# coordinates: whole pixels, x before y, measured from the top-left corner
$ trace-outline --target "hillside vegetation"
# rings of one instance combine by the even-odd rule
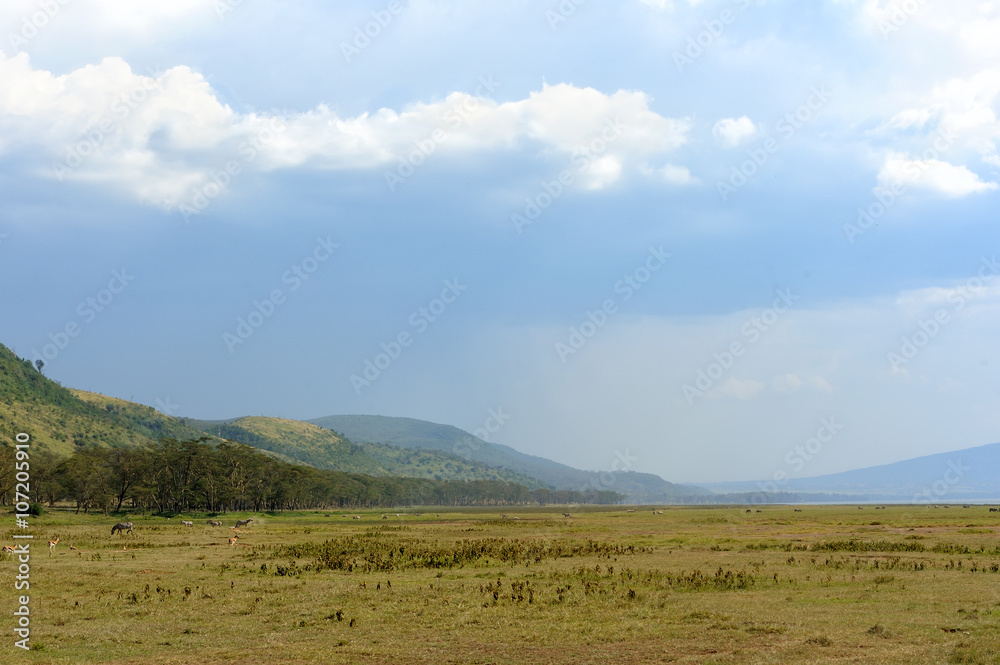
[[[112,447],[133,446],[154,442],[163,437],[187,438],[200,436],[200,432],[156,411],[150,407],[91,393],[66,389],[42,375],[26,360],[20,358],[0,344],[0,441],[11,442],[18,432],[30,433],[36,450],[64,456],[79,448],[91,445]]]
[[[435,450],[417,450],[370,443],[354,443],[338,433],[307,422],[265,417],[245,417],[230,421],[200,421],[183,419],[185,423],[214,436],[240,442],[271,453],[283,460],[311,465],[317,468],[380,476],[393,475],[434,480],[494,480],[521,484],[531,489],[545,487],[544,483],[525,475],[479,463],[466,461],[455,455]]]
[[[712,494],[701,488],[671,483],[653,474],[625,471],[608,474],[581,470],[540,457],[524,454],[509,446],[487,442],[458,428],[409,418],[357,415],[322,417],[308,422],[339,432],[355,441],[381,443],[403,448],[435,450],[458,455],[463,459],[535,478],[553,488],[579,490],[592,488],[615,491],[624,494],[633,502],[671,502],[691,497],[706,496]]]
[[[0,345],[0,442],[11,443],[18,432],[31,435],[34,452],[64,457],[89,447],[116,448],[150,446],[163,439],[192,440],[208,435],[218,440],[225,439],[252,446],[281,461],[312,466],[319,469],[381,477],[396,476],[441,481],[492,481],[521,484],[531,490],[547,487],[546,483],[520,473],[462,459],[456,455],[434,450],[412,450],[377,444],[356,444],[337,433],[310,423],[277,418],[249,417],[228,421],[201,421],[167,416],[147,406],[90,392],[65,388],[44,376],[27,360],[19,358],[5,346]]]

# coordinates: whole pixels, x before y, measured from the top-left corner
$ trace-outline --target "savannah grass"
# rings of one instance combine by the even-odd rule
[[[110,536],[110,528],[121,517],[86,516],[55,508],[32,522],[36,540],[61,538],[54,555],[35,550],[32,571],[32,651],[22,652],[5,643],[6,662],[43,663],[561,663],[1000,663],[1000,545],[996,518],[983,507],[937,509],[904,505],[880,510],[822,506],[801,508],[774,506],[749,515],[741,508],[674,507],[659,514],[643,506],[628,514],[623,507],[503,509],[510,517],[486,509],[328,512],[227,514],[222,528],[206,526],[207,515],[179,515],[172,518],[129,516],[136,528],[133,536]],[[14,562],[0,562],[2,616],[11,617]],[[246,516],[255,520],[230,548],[231,525]]]

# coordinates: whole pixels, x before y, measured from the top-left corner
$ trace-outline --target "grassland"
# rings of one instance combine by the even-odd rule
[[[111,518],[52,511],[34,521],[35,538],[61,538],[55,552],[35,551],[32,571],[33,651],[11,649],[14,562],[0,562],[0,621],[7,622],[4,662],[47,663],[664,663],[1000,663],[1000,518],[983,507],[864,507],[773,507],[747,514],[743,508],[585,509],[506,509],[508,518],[495,511],[324,512],[287,515],[225,515],[223,527],[207,527],[204,515],[168,519],[136,517],[133,536],[110,537]],[[256,519],[229,547],[230,527],[244,516]],[[195,527],[182,526],[180,519],[195,519]],[[12,530],[0,534],[10,544]]]

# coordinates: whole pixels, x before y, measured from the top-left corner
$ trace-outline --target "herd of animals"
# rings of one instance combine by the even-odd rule
[[[238,529],[249,526],[254,521],[253,517],[236,521],[235,525],[228,528],[234,532],[233,536],[228,538],[229,547],[238,545],[239,534]],[[120,522],[111,527],[111,535],[118,535],[133,534],[134,525],[132,522]],[[57,537],[47,542],[50,555],[54,552],[61,538]],[[2,554],[5,558],[12,556],[15,550],[12,546],[2,546]],[[207,520],[206,525],[213,527],[222,527],[224,522],[217,520]],[[195,522],[182,519],[181,524],[186,527],[193,527]],[[989,512],[1000,512],[1000,507],[989,507]],[[510,518],[507,514],[500,514],[501,519],[520,519],[517,517]],[[759,508],[753,511],[747,508],[746,513],[763,513]],[[932,508],[949,508],[949,505],[933,505]],[[663,510],[654,509],[651,511],[655,514],[664,514]],[[360,515],[352,515],[351,519],[358,520],[363,519]],[[875,506],[875,510],[886,509],[886,506]],[[573,516],[569,513],[563,512],[563,516],[569,518]],[[636,509],[627,509],[626,513],[635,513]],[[77,548],[71,545],[68,549],[76,552]],[[795,508],[794,512],[801,513],[803,509]],[[388,515],[382,514],[381,519],[388,519]],[[962,508],[972,508],[967,503]],[[858,506],[859,511],[864,508],[862,506]],[[402,517],[399,513],[395,517]]]
[[[239,537],[239,533],[235,531],[242,527],[249,526],[254,520],[252,517],[244,520],[238,520],[235,525],[229,528],[234,531],[233,536],[228,538],[229,546],[236,546]],[[111,527],[111,535],[124,535],[133,533],[134,525],[132,522],[120,522]],[[61,538],[57,537],[53,540],[48,541],[48,547],[50,555],[54,552]],[[15,549],[11,546],[2,546],[2,555],[5,557],[13,556]],[[206,525],[213,527],[222,527],[224,522],[216,520],[207,520]],[[194,521],[181,520],[181,525],[188,527],[194,527]],[[76,551],[79,549],[71,545],[68,550]],[[127,546],[122,549],[127,549]]]

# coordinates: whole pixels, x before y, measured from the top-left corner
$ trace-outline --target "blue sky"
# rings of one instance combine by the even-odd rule
[[[351,412],[406,416],[486,430],[492,440],[587,469],[632,468],[687,482],[815,475],[1000,441],[998,242],[1000,2],[705,0],[597,2],[303,2],[180,0],[173,2],[11,0],[0,8],[0,273],[4,288],[0,340],[24,357],[45,356],[47,374],[63,383],[152,405],[175,415],[222,418],[259,414],[304,419]],[[843,426],[806,463],[791,470],[786,456],[832,418]]]

